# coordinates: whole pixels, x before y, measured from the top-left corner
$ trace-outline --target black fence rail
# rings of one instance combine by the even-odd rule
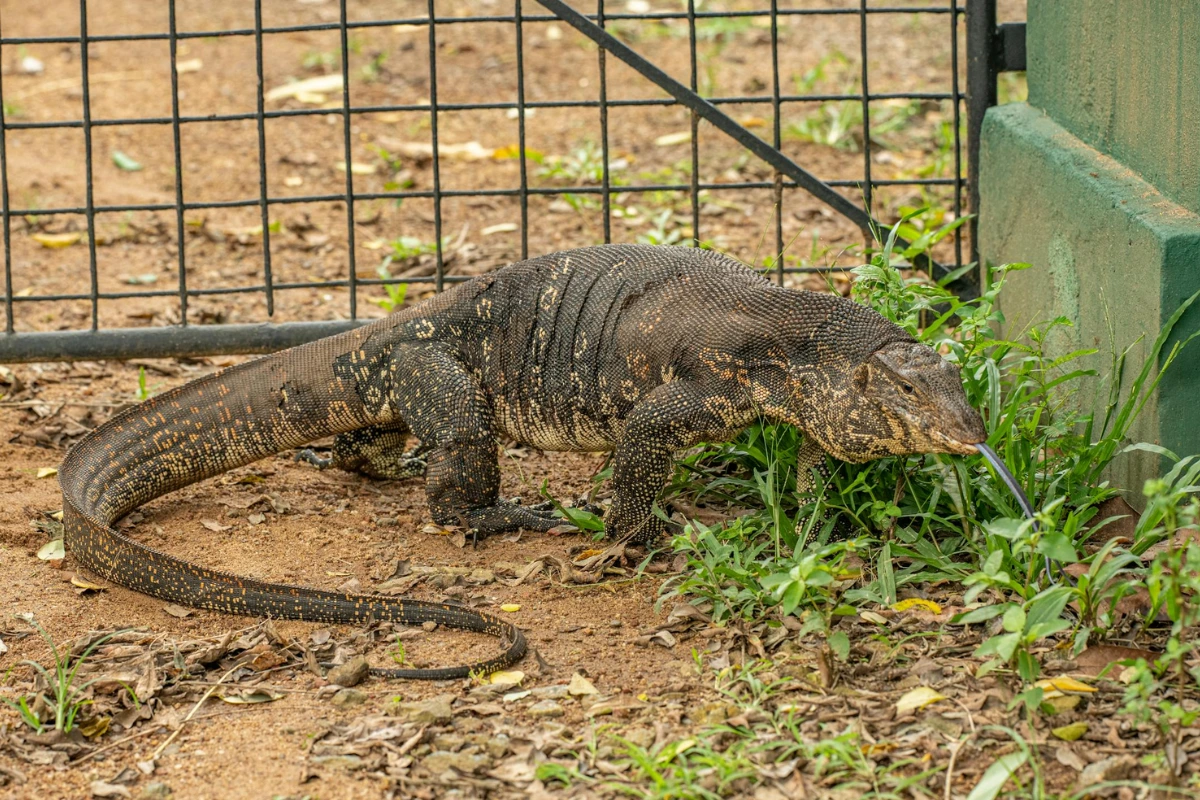
[[[0,61],[8,73],[25,47],[54,45],[77,49],[81,112],[79,119],[25,120],[5,100],[6,81],[0,80],[0,212],[4,253],[4,332],[0,337],[0,362],[266,352],[345,330],[362,322],[360,291],[396,280],[359,276],[359,208],[368,201],[430,201],[432,210],[432,273],[403,277],[404,283],[427,283],[438,289],[465,276],[447,274],[444,203],[459,198],[515,198],[519,215],[520,257],[530,254],[531,198],[569,194],[598,200],[602,241],[618,241],[623,231],[614,231],[614,196],[674,192],[688,195],[689,239],[700,243],[706,226],[701,199],[725,192],[762,192],[770,196],[773,261],[767,268],[782,282],[789,273],[828,272],[829,265],[784,263],[786,199],[802,191],[865,233],[889,221],[872,216],[880,188],[923,187],[949,192],[948,212],[956,218],[977,206],[976,164],[982,113],[995,102],[997,72],[1024,69],[1023,26],[996,26],[996,0],[889,6],[861,0],[840,7],[760,0],[761,7],[712,9],[697,0],[671,5],[677,10],[644,10],[648,4],[514,0],[504,14],[448,13],[441,3],[428,0],[418,14],[374,19],[356,18],[347,0],[337,2],[337,20],[295,25],[265,25],[263,0],[253,2],[253,26],[213,30],[180,30],[175,0],[167,0],[166,31],[138,33],[91,33],[88,1],[78,0],[78,35],[9,35],[0,17]],[[170,129],[174,196],[161,202],[97,202],[95,190],[98,155],[92,136],[100,129],[144,126]],[[96,216],[158,211],[171,216],[175,287],[162,289],[104,289],[97,251]],[[93,116],[92,48],[99,44],[165,42],[169,50],[171,114],[155,116]],[[950,174],[881,179],[874,165],[872,110],[888,100],[948,104]],[[681,106],[691,111],[686,179],[618,185],[613,176],[613,110]],[[515,96],[469,102],[439,101],[439,35],[452,26],[487,23],[513,27]],[[947,91],[871,91],[869,20],[887,16],[940,21],[948,44]],[[858,27],[858,87],[842,92],[786,91],[780,73],[780,26],[796,19],[841,18]],[[438,123],[450,113],[494,111],[516,115],[517,185],[447,188],[442,176],[444,139]],[[393,186],[370,192],[355,187],[355,125],[364,114],[427,114],[431,173],[428,188]],[[344,190],[309,194],[279,194],[268,181],[268,127],[274,119],[334,118],[343,143]],[[281,279],[272,262],[272,208],[319,203],[341,203],[345,210],[346,277],[305,281]],[[261,278],[248,285],[198,286],[189,274],[187,213],[220,209],[256,209],[261,223]],[[414,103],[355,103],[351,36],[357,31],[420,28],[426,41],[428,98]],[[21,132],[72,129],[82,132],[84,193],[82,204],[21,207],[10,191],[10,137]],[[180,48],[188,42],[215,38],[253,41],[255,110],[224,113],[181,113]],[[332,75],[340,75],[340,105],[315,108],[268,108],[265,70],[269,65],[266,43],[279,34],[335,32],[339,47]],[[861,108],[860,173],[851,178],[824,179],[785,152],[781,119],[790,104],[853,103]],[[529,114],[545,108],[598,115],[599,175],[594,183],[569,187],[532,185],[527,133]],[[190,200],[185,192],[185,133],[192,126],[252,122],[257,148],[245,166],[257,172],[257,193],[219,199]],[[88,267],[75,290],[35,293],[14,287],[14,238],[23,220],[81,215]],[[563,22],[595,43],[599,79],[595,99],[527,98],[526,32],[532,24]],[[749,20],[765,33],[772,80],[758,93],[701,93],[698,25]],[[280,291],[344,289],[347,301],[344,319],[202,326],[189,321],[190,305],[198,298],[225,295],[261,295],[268,319],[274,319]],[[616,26],[635,23],[686,24],[689,74],[687,81],[675,78],[613,32]],[[702,178],[701,123],[755,155],[771,168],[770,178],[720,181]],[[178,324],[136,328],[102,326],[101,302],[173,298]],[[28,330],[18,324],[16,306],[86,302],[90,324],[83,330]],[[653,97],[610,97],[610,76],[618,60],[662,91]],[[971,239],[956,230],[950,256],[931,270],[955,269],[973,260]],[[763,107],[767,133],[755,133],[726,109]],[[965,33],[967,94],[960,91],[960,33]],[[973,290],[969,274],[962,290]]]

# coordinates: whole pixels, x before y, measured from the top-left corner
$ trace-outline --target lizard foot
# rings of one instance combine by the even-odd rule
[[[306,448],[296,453],[294,461],[299,462],[304,461],[322,470],[331,466],[333,462],[332,456],[328,457],[319,456],[312,448]]]
[[[454,515],[455,519],[446,518],[442,524],[461,524],[469,531],[468,535],[476,542],[491,535],[511,532],[522,529],[526,530],[544,532],[563,524],[564,520],[556,514],[552,507],[543,507],[543,503],[535,506],[525,506],[516,501],[501,501],[494,505],[470,510],[464,513]]]

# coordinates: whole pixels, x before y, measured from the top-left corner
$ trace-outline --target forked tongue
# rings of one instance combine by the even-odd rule
[[[1034,531],[1039,529],[1032,506],[1020,485],[997,454],[986,443],[977,443],[975,446],[991,465],[1014,496],[1027,518],[1033,521]],[[1054,581],[1053,572],[1053,564],[1050,558],[1046,556],[1046,576],[1052,582]]]

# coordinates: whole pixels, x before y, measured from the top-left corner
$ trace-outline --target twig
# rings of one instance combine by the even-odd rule
[[[944,800],[951,800],[952,778],[957,757],[961,751],[976,735],[974,730],[952,750],[950,759],[947,767],[944,794]]]
[[[165,749],[180,733],[188,721],[192,719],[200,708],[214,693],[218,687],[236,671],[241,668],[242,664],[237,664],[222,675],[218,681],[210,687],[181,722],[179,726],[154,752],[148,760],[156,761]]]

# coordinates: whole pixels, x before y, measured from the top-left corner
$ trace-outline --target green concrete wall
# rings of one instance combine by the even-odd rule
[[[1027,34],[1029,104],[1042,109],[1081,140],[1132,168],[1173,201],[1200,214],[1200,3],[1195,0],[1029,0]]]
[[[1131,359],[1139,366],[1166,318],[1200,286],[1200,215],[1176,204],[1127,167],[1087,145],[1042,112],[1023,104],[1013,104],[990,111],[985,125],[981,157],[981,250],[990,263],[1028,262],[1034,267],[1014,275],[1000,302],[1011,334],[1062,315],[1076,322],[1072,329],[1060,329],[1048,343],[1052,354],[1063,354],[1083,347],[1101,350],[1087,364],[1106,377],[1112,349],[1121,350],[1143,336]],[[1150,403],[1134,430],[1133,439],[1162,444],[1182,454],[1200,453],[1200,347],[1190,347],[1166,374],[1157,400]],[[1136,490],[1160,469],[1156,459],[1143,455],[1121,457],[1111,476],[1117,485]],[[1090,405],[1095,390],[1101,403],[1107,398],[1108,382],[1096,381],[1079,399]],[[1200,327],[1200,309],[1194,309],[1185,319],[1180,333]]]
[[[1027,29],[1029,102],[989,110],[981,144],[980,253],[986,263],[1029,262],[1033,268],[1015,275],[1002,303],[1012,334],[1028,324],[1064,315],[1077,323],[1051,340],[1050,349],[1058,354],[1082,347],[1100,349],[1089,365],[1107,376],[1110,351],[1144,338],[1132,358],[1138,365],[1164,322],[1186,297],[1200,289],[1200,3],[1159,0],[1029,0]],[[1200,453],[1200,347],[1193,345],[1171,369],[1134,431],[1132,438],[1161,444],[1181,454]],[[1160,472],[1160,460],[1145,453],[1121,457],[1110,476],[1136,504],[1143,480]],[[1200,329],[1200,309],[1192,309],[1176,335]],[[1101,402],[1107,395],[1107,383],[1093,383]]]

